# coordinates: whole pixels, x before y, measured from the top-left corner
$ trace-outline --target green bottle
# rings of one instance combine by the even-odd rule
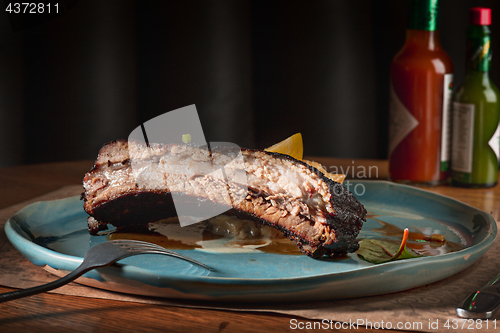
[[[458,186],[479,188],[496,186],[498,179],[498,166],[500,135],[499,125],[500,111],[500,95],[498,89],[490,79],[489,74],[491,59],[490,33],[491,10],[487,8],[471,8],[469,12],[469,21],[470,25],[467,31],[467,72],[463,83],[456,91],[453,101],[453,123],[451,168],[452,172],[452,184]]]

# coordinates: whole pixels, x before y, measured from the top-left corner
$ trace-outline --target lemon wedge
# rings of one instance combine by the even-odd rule
[[[302,160],[303,156],[303,146],[302,137],[301,133],[296,133],[288,138],[263,150],[270,152],[274,152],[283,154],[288,155],[298,160]]]

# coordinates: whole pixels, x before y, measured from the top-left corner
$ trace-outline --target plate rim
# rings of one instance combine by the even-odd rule
[[[296,282],[319,279],[324,279],[333,276],[340,277],[362,271],[377,270],[385,268],[390,271],[393,266],[399,267],[400,266],[423,264],[439,260],[453,259],[455,257],[462,257],[482,251],[481,256],[491,247],[497,235],[497,225],[495,219],[488,213],[461,201],[442,194],[429,191],[425,189],[404,184],[396,183],[385,180],[347,180],[351,182],[379,184],[404,188],[411,190],[441,197],[456,204],[463,205],[487,217],[488,225],[490,229],[485,237],[479,242],[461,250],[434,256],[429,256],[407,260],[393,261],[380,264],[374,264],[337,273],[322,273],[309,276],[273,278],[243,278],[195,275],[161,275],[165,279],[170,279],[187,281],[192,282],[203,282],[219,284],[257,284],[271,281]],[[79,257],[58,252],[42,246],[28,239],[14,230],[11,224],[16,222],[16,217],[32,206],[45,202],[65,201],[74,200],[79,196],[75,195],[70,197],[52,200],[38,201],[27,205],[23,207],[11,216],[6,222],[4,228],[7,237],[13,246],[24,256],[24,254],[18,247],[28,248],[31,247],[31,251],[41,252],[48,256],[56,257],[78,265],[83,261],[83,257]],[[132,274],[140,274],[143,272],[150,272],[150,270],[133,265],[124,264],[120,264],[120,269]],[[41,261],[47,261],[45,258]],[[61,269],[53,267],[55,269]]]

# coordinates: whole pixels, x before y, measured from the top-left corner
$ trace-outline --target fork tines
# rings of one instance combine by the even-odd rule
[[[183,255],[171,250],[169,250],[161,246],[156,244],[143,241],[123,239],[108,241],[128,251],[133,251],[135,252],[140,251],[144,251],[145,254],[162,254],[185,260],[191,263],[202,267],[208,270],[212,270],[209,267],[202,263]]]

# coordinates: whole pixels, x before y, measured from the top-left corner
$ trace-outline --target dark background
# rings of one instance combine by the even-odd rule
[[[118,138],[124,138],[141,123],[168,111],[195,103],[208,141],[229,141],[245,147],[264,148],[297,132],[302,132],[306,155],[358,158],[386,158],[389,73],[390,62],[405,40],[406,0],[252,1],[231,0],[217,1],[193,1],[61,0],[61,14],[39,23],[0,11],[0,166],[65,160],[94,159],[102,143]],[[492,7],[493,55],[492,79],[500,85],[500,40],[500,0],[441,0],[441,43],[454,62],[456,87],[463,79],[465,64],[465,37],[469,6]]]

